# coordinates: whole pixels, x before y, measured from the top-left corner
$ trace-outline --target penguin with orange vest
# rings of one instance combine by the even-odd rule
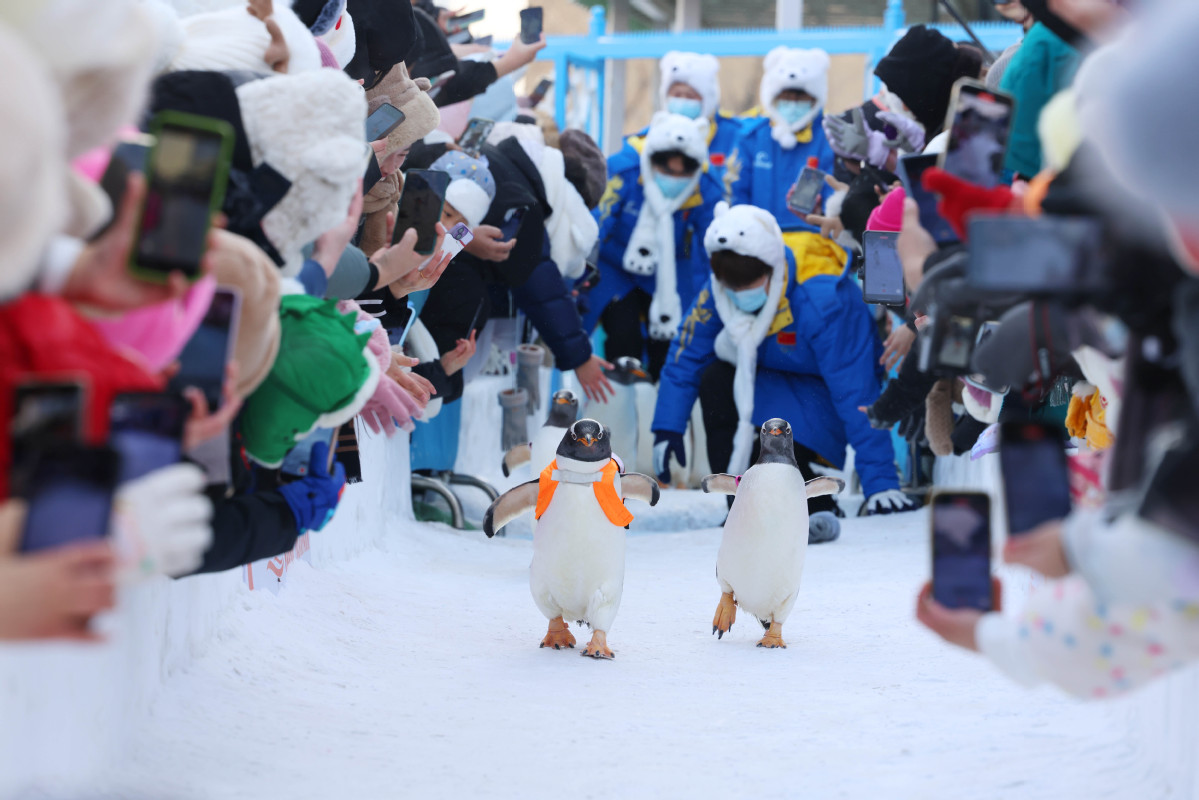
[[[623,590],[626,542],[625,531],[634,518],[623,503],[630,498],[656,505],[661,495],[655,479],[638,473],[624,473],[612,453],[610,431],[593,419],[575,421],[562,438],[554,461],[534,480],[514,488],[497,499],[486,512],[482,528],[488,537],[525,512],[534,510],[536,520],[529,586],[536,604],[549,621],[549,627],[540,647],[573,648],[576,642],[565,620],[573,619],[590,626],[594,632],[582,655],[604,660],[615,657],[605,639],[618,612]]]

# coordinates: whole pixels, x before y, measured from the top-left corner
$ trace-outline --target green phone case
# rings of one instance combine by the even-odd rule
[[[205,229],[205,235],[210,231],[213,217],[223,206],[235,137],[232,126],[224,120],[194,114],[165,110],[156,114],[151,121],[149,132],[161,143],[161,132],[168,127],[190,129],[220,136],[220,149],[210,195],[208,219]],[[129,264],[130,271],[143,280],[165,284],[169,273],[160,269],[145,267],[137,263],[138,247],[141,238],[145,202],[139,211],[134,245]],[[153,181],[153,170],[156,160],[158,143],[147,158],[146,178],[148,190]],[[199,280],[202,272],[198,272],[188,280]]]

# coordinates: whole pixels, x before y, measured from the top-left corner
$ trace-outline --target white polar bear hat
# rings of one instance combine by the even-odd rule
[[[749,205],[730,206],[722,201],[716,205],[714,219],[705,234],[704,245],[709,256],[716,252],[729,250],[744,256],[755,258],[770,266],[778,274],[786,270],[785,246],[781,229],[773,214],[763,209]]]
[[[810,113],[790,128],[794,132],[801,131],[810,125],[823,108],[827,100],[828,88],[829,54],[822,50],[781,47],[769,51],[764,60],[764,73],[761,81],[759,101],[763,111],[771,120],[774,127],[788,127],[778,115],[774,107],[775,101],[779,94],[787,90],[804,91],[816,100]]]
[[[693,88],[701,95],[703,106],[701,116],[709,120],[713,120],[719,108],[721,98],[719,80],[720,63],[718,59],[711,55],[676,51],[670,51],[660,61],[660,103],[663,110],[667,105],[667,92],[674,83],[682,83]]]

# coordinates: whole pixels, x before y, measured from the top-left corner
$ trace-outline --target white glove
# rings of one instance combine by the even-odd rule
[[[113,540],[119,559],[118,577],[121,583],[130,583],[158,574],[177,576],[186,574],[197,568],[212,540],[211,520],[213,513],[212,503],[203,493],[206,483],[204,473],[193,464],[177,464],[156,471],[119,487],[115,498],[112,522]]]
[[[859,516],[870,516],[904,512],[916,510],[920,507],[920,503],[897,489],[874,493],[865,502],[859,512]]]
[[[886,141],[887,146],[893,149],[897,148],[909,153],[918,153],[924,149],[926,132],[922,124],[900,113],[889,111],[884,111],[878,113],[878,118],[897,129],[898,135],[896,139]]]

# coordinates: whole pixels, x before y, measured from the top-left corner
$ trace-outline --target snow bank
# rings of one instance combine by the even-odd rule
[[[240,570],[177,581],[157,579],[123,591],[118,611],[100,623],[109,640],[100,646],[46,644],[27,646],[0,646],[0,797],[8,798],[31,786],[44,787],[67,796],[93,788],[96,776],[122,757],[131,732],[142,723],[165,680],[186,669],[209,649],[221,618],[247,604],[248,593]],[[347,487],[340,510],[325,530],[312,535],[311,564],[322,568],[360,553],[402,518],[411,518],[411,493],[398,489],[409,484],[407,436],[385,440],[360,436],[365,482]]]

